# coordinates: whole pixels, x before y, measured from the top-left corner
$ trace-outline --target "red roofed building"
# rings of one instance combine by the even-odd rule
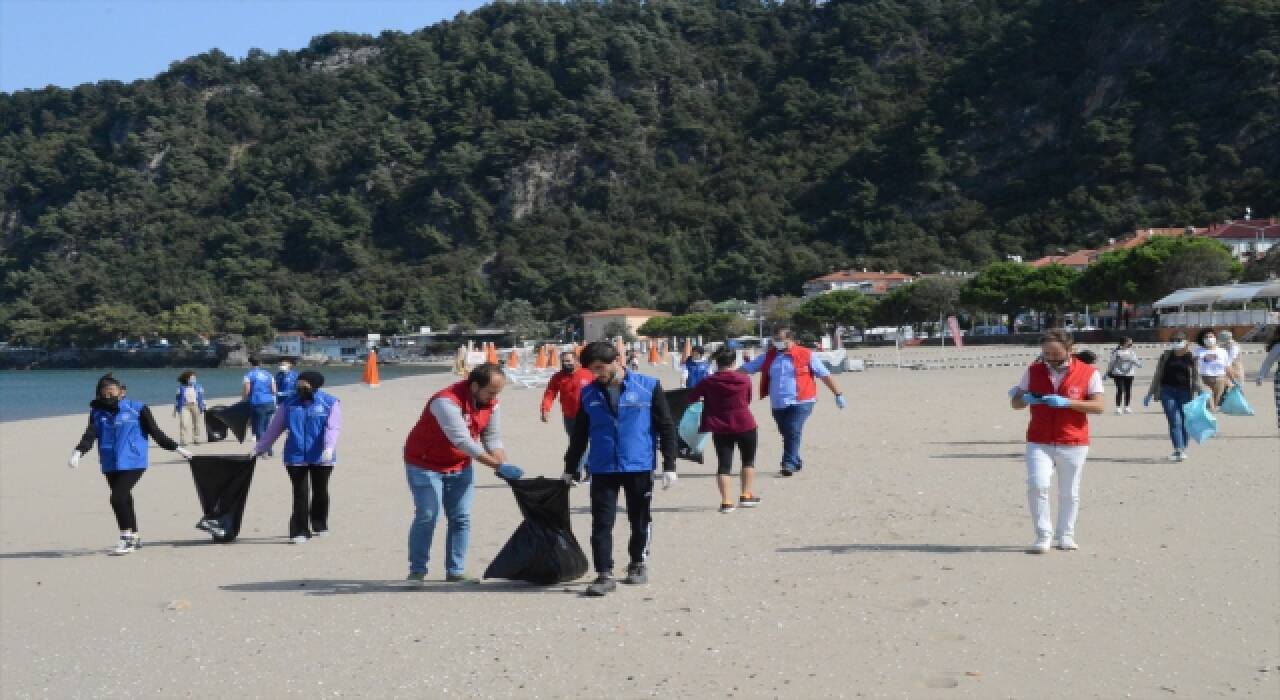
[[[592,342],[602,340],[608,340],[605,333],[605,328],[615,321],[624,324],[633,333],[637,335],[638,328],[651,318],[659,316],[671,316],[668,312],[630,307],[619,308],[583,313],[584,327],[583,335],[585,342]]]
[[[1028,263],[1032,267],[1037,269],[1053,264],[1060,265],[1082,271],[1090,265],[1097,257],[1100,251],[1090,250],[1079,250],[1069,254],[1043,257]]]
[[[881,296],[898,287],[914,282],[917,278],[913,275],[896,272],[889,273],[864,271],[839,271],[810,280],[804,284],[804,297],[811,298],[828,292],[850,290],[860,292],[869,296]]]
[[[1231,248],[1233,256],[1243,262],[1263,257],[1271,247],[1280,244],[1280,225],[1275,218],[1265,220],[1237,220],[1211,226],[1204,235],[1216,239]]]

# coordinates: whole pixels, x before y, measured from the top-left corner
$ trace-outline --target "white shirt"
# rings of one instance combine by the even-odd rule
[[[1090,379],[1085,398],[1096,396],[1105,393],[1105,388],[1100,372],[1094,371]],[[1046,364],[1053,387],[1057,390],[1069,370],[1069,366],[1060,371],[1056,371],[1052,366]],[[1029,391],[1030,373],[1030,367],[1023,374],[1018,386],[1021,391],[1025,392]]]
[[[1205,377],[1217,377],[1224,376],[1229,363],[1227,350],[1216,346],[1212,348],[1196,347],[1195,354],[1198,361],[1200,374]]]

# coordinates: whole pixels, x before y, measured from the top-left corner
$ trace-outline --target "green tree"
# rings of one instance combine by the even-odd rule
[[[1014,329],[1015,318],[1020,311],[1027,308],[1026,287],[1032,276],[1033,270],[1030,266],[1014,262],[996,262],[984,268],[961,289],[960,302],[971,308],[988,312],[1007,315],[1007,322],[1011,333]]]
[[[548,337],[550,333],[546,323],[537,319],[534,314],[534,308],[529,301],[522,299],[516,299],[500,303],[494,314],[494,323],[500,327],[507,330],[519,341],[529,339],[540,339]]]
[[[625,322],[614,320],[606,324],[602,330],[603,337],[607,339],[621,338],[625,342],[632,342],[637,340],[636,336]]]
[[[827,330],[837,325],[861,327],[865,327],[870,319],[874,305],[871,299],[859,292],[844,290],[821,294],[805,302],[795,311],[794,318],[797,323],[804,328],[814,330]]]

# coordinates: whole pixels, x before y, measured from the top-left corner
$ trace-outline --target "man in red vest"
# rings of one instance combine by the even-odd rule
[[[409,581],[424,582],[435,525],[442,507],[448,521],[446,545],[446,580],[450,582],[477,583],[477,579],[465,576],[465,563],[470,527],[470,512],[474,494],[474,462],[495,470],[500,477],[517,480],[523,474],[519,468],[506,463],[506,454],[499,435],[500,418],[498,396],[505,386],[505,375],[498,365],[486,363],[472,369],[467,378],[438,392],[430,399],[419,420],[408,436],[404,449],[407,480],[415,502],[415,516],[409,531]]]
[[[1030,407],[1031,417],[1027,432],[1026,453],[1028,500],[1036,535],[1031,553],[1048,552],[1055,533],[1049,505],[1049,493],[1053,471],[1058,470],[1059,510],[1057,524],[1058,549],[1078,550],[1074,535],[1079,503],[1079,489],[1089,444],[1089,428],[1087,414],[1098,414],[1105,410],[1105,389],[1100,375],[1093,366],[1071,355],[1073,337],[1064,330],[1050,330],[1041,337],[1042,357],[1027,369],[1018,386],[1010,390],[1011,406],[1016,410]]]
[[[803,468],[800,449],[803,428],[817,401],[817,380],[821,380],[834,395],[837,408],[844,409],[846,404],[844,397],[827,369],[812,351],[796,343],[791,328],[780,328],[775,331],[769,347],[765,353],[742,365],[739,370],[748,374],[761,373],[760,397],[769,397],[774,420],[784,440],[780,476],[789,477]]]
[[[573,352],[561,352],[560,357],[561,370],[552,376],[544,392],[540,412],[542,422],[547,423],[552,406],[558,394],[562,411],[564,429],[571,437],[579,410],[582,389],[595,381],[592,372],[577,365],[577,355]],[[579,480],[589,480],[589,475],[585,474],[585,452],[579,468]]]

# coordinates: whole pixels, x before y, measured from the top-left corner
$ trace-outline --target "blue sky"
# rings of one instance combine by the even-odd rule
[[[174,61],[217,48],[234,57],[241,58],[253,47],[270,52],[304,48],[313,36],[337,30],[376,35],[384,30],[412,31],[487,4],[479,0],[0,0],[0,93],[54,85],[65,87],[102,80],[132,81],[161,73]]]

